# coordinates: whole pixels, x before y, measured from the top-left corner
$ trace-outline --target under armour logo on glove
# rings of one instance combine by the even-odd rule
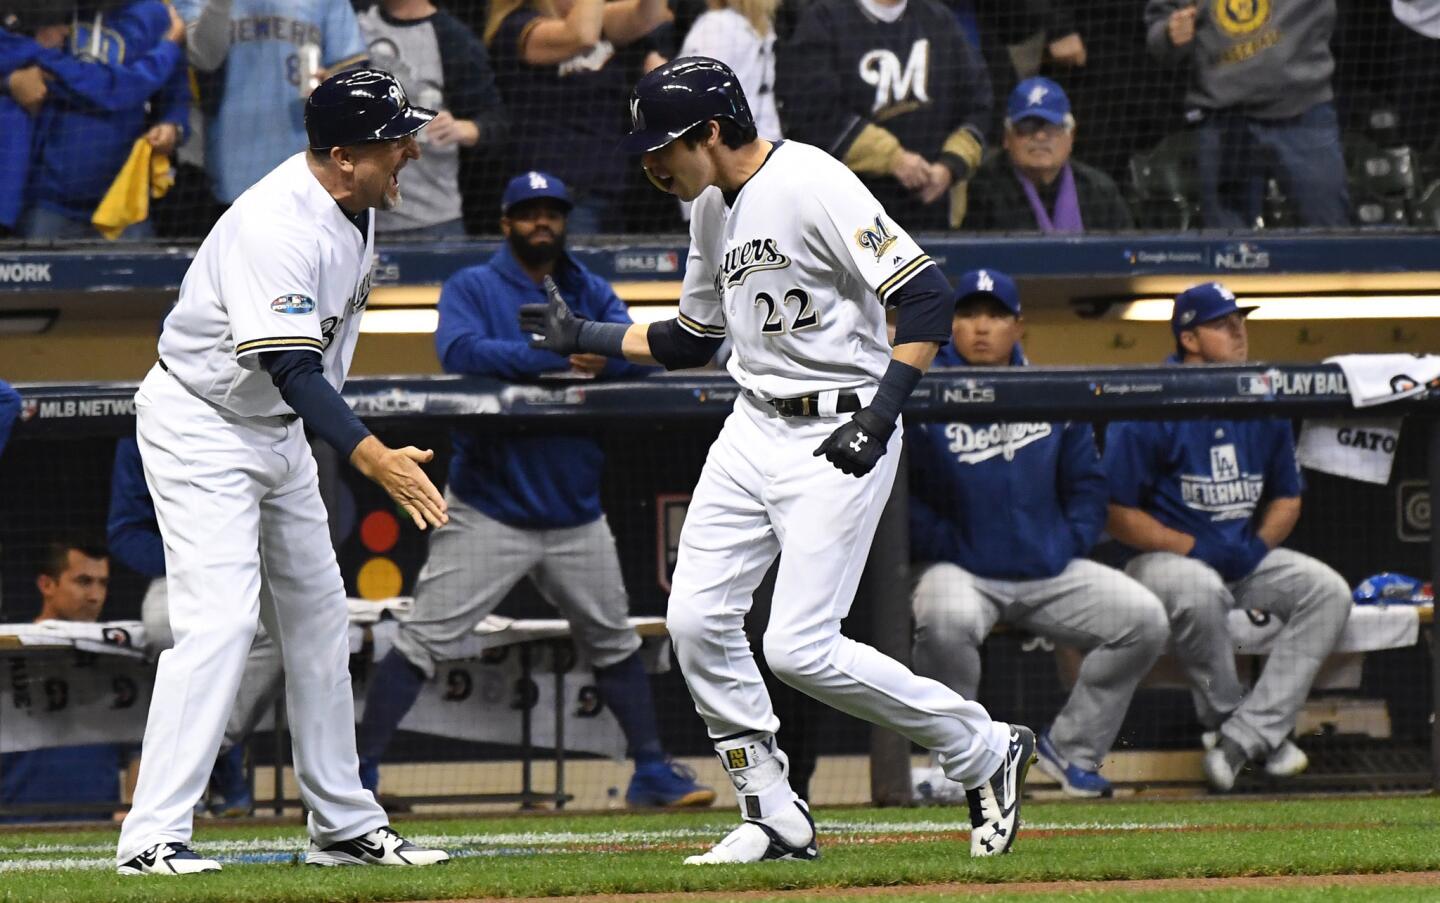
[[[842,472],[858,477],[868,474],[886,451],[887,441],[894,430],[894,423],[888,421],[868,408],[864,408],[828,436],[814,452],[814,456],[823,456]]]
[[[530,347],[562,354],[577,353],[579,332],[584,319],[573,314],[561,295],[552,277],[546,276],[544,282],[548,300],[546,304],[526,304],[521,306],[519,313],[520,326],[523,331],[531,334]]]

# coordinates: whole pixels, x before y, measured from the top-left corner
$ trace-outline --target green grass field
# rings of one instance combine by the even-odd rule
[[[0,832],[0,901],[361,901],[553,896],[582,894],[723,892],[754,892],[746,900],[795,899],[794,891],[810,889],[809,899],[824,899],[840,888],[887,888],[884,900],[903,901],[954,899],[954,890],[896,891],[897,886],[960,882],[985,885],[1047,881],[1367,874],[1440,870],[1440,799],[1427,797],[1346,798],[1340,799],[1026,803],[1025,827],[1011,855],[995,860],[970,860],[963,808],[819,810],[823,858],[817,863],[774,863],[740,867],[686,867],[680,862],[687,853],[702,850],[734,825],[733,811],[663,814],[539,815],[398,823],[404,834],[448,848],[457,857],[447,866],[422,870],[314,869],[294,864],[306,841],[301,826],[228,826],[202,821],[193,845],[225,863],[223,873],[186,879],[120,878],[113,873],[114,830]],[[1440,887],[1320,887],[1224,888],[1225,897],[1275,902],[1313,899],[1440,899]],[[1195,900],[1199,888],[1127,892],[1124,899]],[[1099,899],[1120,889],[1102,886],[1071,889],[1059,899]]]

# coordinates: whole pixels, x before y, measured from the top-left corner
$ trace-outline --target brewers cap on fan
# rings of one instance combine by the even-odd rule
[[[435,111],[411,105],[400,82],[388,72],[376,69],[352,69],[335,74],[316,87],[307,100],[304,117],[310,148],[321,152],[334,147],[403,138],[418,131],[438,115]]]
[[[729,119],[753,140],[755,133],[754,119],[737,76],[730,68],[720,61],[706,57],[682,57],[657,68],[640,79],[633,91],[630,102],[632,130],[621,142],[622,149],[631,153],[648,153],[666,146],[692,128],[711,119]]]

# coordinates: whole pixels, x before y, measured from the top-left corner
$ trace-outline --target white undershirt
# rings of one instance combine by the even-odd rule
[[[886,23],[892,23],[898,20],[904,13],[908,5],[908,0],[904,0],[896,5],[884,5],[873,0],[857,0],[862,9],[872,17]]]

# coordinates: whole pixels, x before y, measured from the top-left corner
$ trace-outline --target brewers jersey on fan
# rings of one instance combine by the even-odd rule
[[[699,336],[730,336],[734,350],[727,367],[742,388],[764,399],[794,397],[829,389],[852,389],[879,382],[891,360],[884,306],[893,293],[932,262],[908,234],[886,215],[881,205],[851,171],[824,151],[796,141],[778,142],[761,167],[732,199],[713,186],[696,199],[691,222],[691,244],[678,320],[682,327]]]
[[[182,283],[178,304],[167,317],[159,343],[160,360],[185,386],[213,404],[242,416],[272,416],[293,413],[260,363],[261,352],[307,349],[322,353],[324,377],[338,391],[342,387],[352,359],[361,315],[368,301],[373,252],[373,217],[367,212],[352,220],[310,172],[304,152],[291,157],[242,195],[220,219],[201,246]]]

